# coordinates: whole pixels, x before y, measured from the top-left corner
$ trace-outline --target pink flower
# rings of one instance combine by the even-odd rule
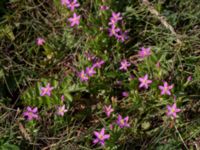
[[[79,76],[82,82],[83,81],[87,81],[88,79],[88,77],[84,70],[82,70],[79,74]]]
[[[110,114],[114,111],[111,106],[111,105],[107,106],[103,106],[105,107],[103,108],[105,113],[106,113],[107,117],[110,117]]]
[[[121,115],[118,115],[117,124],[118,124],[120,128],[126,127],[130,127],[130,125],[128,123],[129,117],[128,116],[124,118],[123,119]]]
[[[57,111],[57,115],[64,116],[64,113],[68,111],[69,110],[65,109],[65,105],[58,107]]]
[[[71,24],[70,26],[73,27],[75,25],[79,25],[80,23],[80,14],[78,17],[76,13],[75,13],[72,15],[74,16],[68,19]]]
[[[139,88],[145,87],[143,88],[148,89],[150,83],[151,85],[152,81],[153,80],[148,80],[148,75],[147,73],[144,77],[140,77],[139,79],[140,83]]]
[[[119,11],[118,13],[112,12],[112,19],[117,21],[122,20],[121,13]]]
[[[110,19],[110,23],[109,21],[108,25],[116,27],[117,22],[115,22],[117,21],[111,18]]]
[[[93,141],[94,144],[100,143],[103,147],[105,144],[105,140],[109,139],[110,137],[110,135],[109,134],[105,134],[105,128],[102,128],[100,132],[94,131],[94,134],[96,137]]]
[[[112,37],[113,36],[118,37],[118,33],[120,30],[121,29],[114,27],[116,26],[110,26],[112,27],[108,29],[109,33],[109,36]]]
[[[128,34],[128,31],[122,32],[121,30],[117,36],[118,41],[123,42],[128,39],[127,32]]]
[[[54,88],[55,87],[51,87],[49,82],[46,87],[41,87],[41,91],[40,96],[42,96],[46,95],[51,96],[51,92]]]
[[[109,25],[115,26],[118,21],[121,20],[122,20],[121,13],[117,13],[113,12],[112,15],[112,17],[110,19]]]
[[[104,11],[109,9],[109,7],[107,6],[102,6],[104,5],[100,6],[100,10]]]
[[[94,76],[92,75],[96,74],[96,70],[95,72],[94,67],[87,67],[86,70],[86,74],[89,76]]]
[[[95,68],[101,68],[101,66],[106,62],[104,60],[100,60],[96,62],[93,66]]]
[[[123,91],[125,92],[122,92],[122,96],[127,97],[129,96],[129,93],[127,91]]]
[[[40,46],[44,44],[45,42],[45,40],[43,38],[39,37],[38,37],[36,41],[37,45]]]
[[[131,65],[125,58],[122,62],[121,60],[121,65],[119,69],[122,70],[123,70],[127,71],[129,66]]]
[[[27,121],[28,119],[29,121],[34,119],[38,119],[38,113],[37,115],[38,110],[37,107],[36,107],[32,109],[32,108],[28,106],[27,109],[27,111],[23,113],[23,115],[26,119],[27,117]]]
[[[167,116],[173,116],[171,117],[176,118],[177,117],[176,113],[181,111],[181,110],[177,108],[176,104],[175,102],[172,106],[168,105],[167,106]]]
[[[78,0],[67,0],[66,3],[67,7],[72,11],[74,11],[75,8],[80,6],[80,4],[76,1]]]
[[[140,51],[139,50],[138,54],[140,58],[144,58],[150,56],[151,55],[151,51],[150,48],[146,48],[142,47]]]
[[[166,82],[164,82],[164,86],[159,86],[159,88],[161,91],[161,95],[166,95],[164,94],[171,95],[171,92],[170,91],[173,87],[173,85],[168,85],[168,83]]]

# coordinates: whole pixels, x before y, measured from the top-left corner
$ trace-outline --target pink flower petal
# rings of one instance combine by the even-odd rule
[[[104,135],[105,133],[105,128],[102,128],[100,132],[101,135]]]
[[[100,132],[94,131],[94,135],[97,137],[99,137],[100,134],[98,133]]]

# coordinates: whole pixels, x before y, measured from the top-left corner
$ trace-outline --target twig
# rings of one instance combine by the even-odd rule
[[[185,143],[179,131],[176,126],[175,124],[176,133],[177,132],[179,136],[179,137],[181,140],[186,149],[186,150],[190,150],[189,149]]]
[[[170,25],[167,21],[167,20],[163,15],[162,17],[159,13],[148,0],[142,0],[143,5],[147,6],[148,9],[150,13],[156,16],[165,27],[169,30],[170,30],[171,33],[176,37],[176,41],[178,44],[182,44],[182,43],[177,34],[172,26],[173,25]]]
[[[30,136],[24,127],[20,122],[17,122],[19,126],[19,129],[22,134],[24,138],[30,142],[32,141],[32,140]]]

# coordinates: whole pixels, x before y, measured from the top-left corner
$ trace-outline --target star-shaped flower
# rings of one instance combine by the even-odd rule
[[[64,113],[68,111],[69,110],[65,109],[65,105],[61,106],[59,106],[57,110],[57,115],[64,116]]]
[[[113,12],[112,15],[112,17],[110,19],[109,25],[115,26],[118,21],[121,20],[122,20],[121,13],[117,13]]]
[[[51,87],[49,82],[46,87],[41,87],[41,91],[40,96],[45,96],[46,95],[51,96],[51,92],[54,88],[55,87]]]
[[[125,58],[122,62],[121,60],[121,65],[119,69],[122,70],[123,70],[127,71],[129,66],[131,66],[131,65]]]
[[[118,13],[112,12],[112,18],[117,21],[122,20],[121,13],[119,11]]]
[[[109,35],[110,37],[115,36],[117,39],[118,35],[118,32],[120,32],[120,29],[115,27],[116,26],[110,26],[112,27],[108,29],[109,33]]]
[[[100,143],[103,147],[105,144],[105,140],[109,139],[110,137],[110,135],[109,134],[105,134],[105,128],[102,128],[100,132],[94,131],[94,134],[96,137],[93,141],[94,144]]]
[[[103,109],[107,116],[108,117],[110,117],[110,114],[114,111],[111,106],[111,105],[107,106],[103,106],[105,107]]]
[[[171,94],[170,90],[173,88],[173,83],[172,85],[168,85],[168,83],[164,81],[164,86],[159,86],[159,88],[161,91],[161,95],[166,95],[164,94],[168,95],[172,95]]]
[[[140,77],[139,79],[140,83],[139,88],[145,87],[143,88],[148,89],[150,83],[151,85],[152,81],[153,80],[148,80],[148,75],[147,73],[144,77]]]
[[[180,112],[181,110],[177,108],[176,104],[175,102],[172,106],[168,105],[167,106],[167,116],[173,116],[171,117],[176,118],[177,117],[176,113]]]
[[[80,4],[76,1],[78,0],[67,0],[66,3],[67,7],[72,11],[74,11],[75,8],[80,6]]]
[[[38,111],[38,108],[37,107],[33,108],[32,108],[28,106],[27,109],[27,111],[23,113],[23,115],[26,119],[27,118],[28,121],[35,119],[38,119],[38,113],[37,115]]]
[[[92,76],[97,73],[96,72],[96,70],[95,72],[94,67],[86,67],[86,74],[91,77]]]
[[[151,54],[151,49],[150,48],[146,48],[142,47],[140,51],[139,50],[138,54],[140,58],[144,58],[150,56]]]
[[[87,81],[89,79],[87,75],[83,69],[79,74],[78,76],[80,77],[81,81]]]
[[[79,25],[80,23],[80,14],[78,17],[76,13],[75,13],[72,15],[74,16],[68,19],[71,24],[70,26],[72,27],[76,25]]]
[[[130,127],[130,125],[128,123],[129,117],[128,116],[124,118],[123,119],[121,115],[118,115],[117,124],[118,124],[120,128],[126,127]]]

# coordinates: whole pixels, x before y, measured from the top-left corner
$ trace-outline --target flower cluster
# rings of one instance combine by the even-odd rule
[[[112,15],[111,19],[110,17],[110,22],[107,24],[111,27],[107,30],[109,31],[109,35],[110,37],[114,36],[118,41],[124,42],[128,37],[127,35],[128,31],[124,31],[124,33],[117,25],[117,23],[122,20],[122,18],[121,13],[117,13],[113,12]]]
[[[115,37],[118,41],[123,42],[128,39],[128,31],[123,31],[120,27],[120,23],[122,22],[123,18],[120,12],[112,12],[112,16],[110,17],[108,25],[109,27],[108,31],[110,37]],[[85,52],[84,55],[88,61],[92,61],[92,65],[86,67],[78,73],[78,76],[82,82],[88,81],[92,77],[96,75],[97,69],[100,69],[105,62],[101,59],[98,58],[94,55],[88,52]],[[115,121],[108,127],[112,130],[114,125],[120,130],[123,128],[130,127],[129,116],[123,116],[119,114],[117,116],[113,114],[114,110],[111,105],[103,106],[103,111],[108,119],[115,117]],[[73,15],[72,17],[68,18],[71,27],[78,26],[80,22],[81,15],[78,15],[74,10],[80,6],[77,0],[61,0],[61,4],[69,9]],[[99,132],[95,131],[93,133],[95,137],[93,141],[94,145],[98,143],[103,146],[105,145],[105,141],[110,138],[110,134],[106,134],[106,128],[102,128]],[[153,78],[151,81],[151,76],[145,73],[137,79],[139,83],[139,89],[148,90],[153,82]],[[23,115],[28,121],[40,118],[39,117],[38,112],[38,107],[33,108],[28,106],[23,114]],[[169,96],[172,95],[171,89],[172,90],[174,86],[173,84],[170,85],[167,81],[163,81],[162,80],[163,84],[158,86],[161,96],[165,95]],[[166,115],[173,118],[177,118],[177,113],[181,111],[176,105],[176,102],[172,105],[167,105],[167,113]],[[40,88],[40,96],[43,97],[48,96],[50,97],[55,87],[51,86],[48,82],[46,86]],[[64,116],[64,115],[68,110],[64,102],[64,94],[61,97],[61,105],[56,107],[56,115],[60,116]],[[148,57],[152,54],[150,47],[142,47],[138,52],[137,56],[142,60]],[[123,59],[120,63],[118,70],[126,72],[130,68],[131,64],[127,59]],[[35,43],[39,46],[42,46],[46,41],[42,38],[38,37]],[[109,6],[103,5],[99,7],[101,11],[109,10]],[[129,97],[129,92],[124,90],[121,94],[124,98]],[[157,62],[155,66],[160,69],[160,62]],[[117,81],[118,86],[122,85],[122,81]],[[134,79],[134,75],[130,75],[130,81]],[[188,82],[192,80],[192,78],[188,76]]]
[[[170,97],[171,93],[172,88],[173,90],[174,85],[169,85],[168,82],[164,81],[163,80],[163,85],[159,85],[158,88],[159,88],[161,92],[160,91],[160,95],[169,95]],[[177,107],[175,102],[172,106],[168,105],[167,106],[167,116],[172,117],[173,119],[177,117],[176,113],[180,112],[181,110],[177,108]],[[143,88],[148,89],[149,86],[152,82],[153,81],[148,79],[148,75],[147,73],[144,77],[140,77],[139,80],[140,83],[139,88]],[[143,59],[151,55],[151,50],[150,48],[146,48],[142,47],[140,51],[138,53],[139,58]],[[160,68],[160,62],[157,62],[156,65],[157,68]]]
[[[164,85],[163,86],[161,85],[160,84],[159,88],[161,91],[161,93],[159,94],[164,95],[171,95],[171,91],[174,85],[172,84],[173,85],[169,85],[165,80],[163,83]],[[143,88],[148,89],[149,86],[152,82],[153,81],[148,79],[148,75],[147,73],[144,77],[140,77],[139,79],[140,83],[139,88],[145,87]]]
[[[110,137],[110,135],[109,134],[105,134],[105,128],[102,128],[100,132],[94,131],[94,135],[96,136],[94,140],[93,141],[94,144],[100,143],[103,147],[105,144],[105,140],[109,139]],[[129,117],[127,116],[124,118],[123,119],[121,115],[118,115],[118,117],[116,121],[116,123],[120,128],[129,127],[130,127],[130,124],[128,123],[129,119]],[[110,104],[109,106],[105,106],[104,105],[103,110],[108,118],[109,118],[111,114],[114,110],[111,106]],[[110,130],[113,130],[113,127],[114,123],[109,125]]]
[[[61,4],[65,6],[70,9],[70,11],[74,12],[73,15],[73,17],[68,18],[69,23],[70,21],[70,26],[73,27],[76,25],[78,26],[80,23],[80,18],[81,16],[76,14],[75,11],[74,13],[75,8],[79,7],[81,5],[76,1],[78,0],[61,0]]]
[[[23,114],[23,115],[28,121],[36,119],[38,119],[38,109],[37,107],[33,108],[32,108],[29,106],[28,106],[26,111]],[[41,87],[40,90],[40,95],[41,97],[45,96],[49,96],[50,97],[52,93],[52,90],[55,88],[49,84],[51,83],[46,83],[48,84],[44,87]],[[56,114],[60,116],[64,116],[64,113],[68,111],[65,107],[64,100],[64,95],[62,95],[61,98],[61,103],[62,105],[57,107]]]
[[[78,78],[79,77],[81,81],[88,81],[89,77],[91,77],[95,75],[96,73],[95,69],[97,68],[101,68],[101,66],[105,63],[104,60],[102,60],[87,52],[86,54],[85,52],[85,55],[87,59],[92,61],[92,63],[93,63],[91,67],[86,67],[86,68],[85,70],[81,70],[78,74]]]
[[[160,84],[159,88],[161,91],[161,93],[159,94],[164,95],[171,95],[171,91],[169,90],[172,90],[173,86],[174,85],[167,85],[169,84],[165,81],[163,83],[164,85],[163,86],[161,85]],[[139,88],[143,88],[148,89],[149,86],[152,82],[153,81],[148,79],[148,75],[147,73],[144,77],[140,77],[139,80],[140,83]],[[147,57],[151,55],[151,50],[150,48],[146,48],[142,47],[140,51],[138,52],[138,56],[143,59],[143,58]],[[156,65],[156,66],[160,66],[160,65],[159,61]]]
[[[159,88],[161,91],[161,93],[159,94],[164,95],[171,95],[171,90],[173,87],[173,85],[169,85],[165,80],[163,83],[165,85],[161,86],[160,84]],[[167,111],[168,109],[167,116],[172,116],[170,117],[175,118],[177,117],[176,113],[181,111],[179,110],[181,109],[177,109],[176,104],[175,102],[172,106],[168,105],[167,106]],[[139,79],[140,83],[139,87],[141,88],[144,87],[146,89],[150,86],[148,85],[152,83],[152,80],[148,80],[148,74],[147,74],[142,78],[141,76]]]
[[[139,88],[143,88],[148,89],[150,84],[153,83],[151,82],[153,81],[148,79],[148,74],[144,74],[146,75],[142,77],[139,77],[139,83],[140,81]],[[173,85],[167,85],[169,84],[165,81],[163,82],[164,84],[162,87],[160,84],[159,88],[161,91],[161,95],[171,95],[171,94],[170,90],[173,88]],[[142,47],[140,51],[139,50],[138,54],[140,58],[144,58],[150,56],[151,54],[151,50],[150,48],[146,48]],[[125,59],[120,62],[121,66],[120,66],[119,70],[123,70],[126,71],[129,69],[127,68],[131,66],[131,64]],[[129,95],[123,92],[123,94],[122,92],[123,96],[127,97]],[[121,15],[117,15],[118,17]]]

